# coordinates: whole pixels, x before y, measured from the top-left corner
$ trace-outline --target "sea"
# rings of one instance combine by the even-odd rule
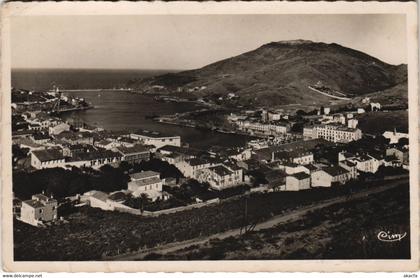
[[[156,115],[165,115],[190,111],[198,109],[198,105],[192,103],[158,102],[151,96],[142,95],[131,92],[122,91],[117,89],[126,87],[129,82],[133,80],[166,73],[171,71],[159,70],[130,70],[64,69],[26,69],[12,71],[12,87],[37,91],[50,90],[55,86],[64,91],[66,95],[85,98],[85,100],[93,105],[93,109],[61,114],[63,120],[74,119],[112,131],[134,131],[138,129],[144,129],[162,132],[166,134],[180,135],[182,142],[188,143],[192,147],[205,149],[211,146],[235,147],[245,145],[249,137],[241,135],[227,134],[209,130],[205,130],[161,123],[155,121],[149,117]]]

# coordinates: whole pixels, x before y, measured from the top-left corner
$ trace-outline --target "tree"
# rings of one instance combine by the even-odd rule
[[[148,204],[150,200],[147,194],[143,193],[140,196],[140,200],[141,204],[140,209],[143,214],[144,211],[144,207]]]
[[[398,145],[401,146],[409,145],[409,139],[407,138],[400,138],[398,141]]]

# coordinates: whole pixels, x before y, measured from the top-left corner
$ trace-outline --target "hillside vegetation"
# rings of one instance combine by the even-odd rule
[[[251,102],[265,105],[288,104],[298,103],[303,104],[325,103],[329,102],[330,98],[311,91],[308,86],[319,84],[345,94],[350,97],[362,95],[389,89],[399,84],[405,83],[407,78],[407,65],[390,65],[364,53],[335,44],[318,43],[310,41],[297,40],[268,43],[252,51],[211,64],[199,69],[167,74],[135,82],[134,87],[141,87],[157,85],[173,90],[183,88],[206,87],[193,93],[198,96],[223,95],[233,93],[239,96],[244,103]]]

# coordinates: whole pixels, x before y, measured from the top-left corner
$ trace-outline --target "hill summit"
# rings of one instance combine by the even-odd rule
[[[194,88],[201,88],[193,93],[202,96],[208,96],[213,94],[222,95],[232,93],[252,102],[271,105],[300,103],[307,104],[327,102],[331,99],[308,88],[312,86],[321,85],[329,90],[338,92],[344,96],[349,97],[358,96],[391,88],[407,80],[407,65],[391,65],[362,52],[333,43],[330,44],[305,40],[291,40],[289,41],[270,42],[254,50],[210,64],[199,69],[167,74],[138,82],[133,86],[156,85],[163,86],[172,90],[182,90]]]

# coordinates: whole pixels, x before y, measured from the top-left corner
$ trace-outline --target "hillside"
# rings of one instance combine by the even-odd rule
[[[311,41],[296,40],[269,43],[249,52],[211,64],[199,69],[163,75],[137,82],[133,86],[139,88],[156,85],[164,86],[170,90],[182,89],[186,90],[196,87],[202,88],[193,93],[198,96],[221,95],[233,93],[239,96],[242,101],[249,101],[261,104],[289,104],[298,103],[302,104],[325,103],[332,99],[328,97],[310,90],[308,86],[319,85],[339,92],[350,97],[381,91],[395,86],[406,81],[407,71],[406,65],[395,66],[383,62],[373,57],[361,52],[335,44],[316,43]]]

